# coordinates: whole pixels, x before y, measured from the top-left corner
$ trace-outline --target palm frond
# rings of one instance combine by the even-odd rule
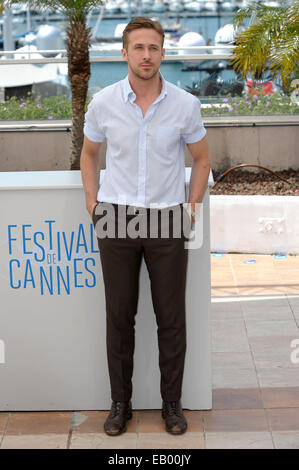
[[[295,0],[295,1],[291,7],[287,10],[286,15],[285,14],[287,24],[291,27],[292,26],[297,28],[297,32],[299,28],[299,0]]]
[[[80,22],[85,20],[88,13],[91,9],[102,4],[102,0],[33,0],[34,4],[40,8],[49,8],[55,11],[60,11],[71,19],[75,22],[79,21]]]
[[[238,10],[234,15],[233,20],[233,25],[237,28],[243,23],[245,19],[254,16],[258,19],[268,14],[274,13],[277,15],[284,15],[286,11],[286,7],[283,6],[279,7],[269,7],[264,5],[257,2],[254,2],[246,7]]]
[[[272,45],[278,40],[281,30],[282,25],[280,16],[272,13],[260,18],[242,33],[237,36],[236,41],[236,46],[232,54],[232,63],[235,69],[245,77],[249,72],[256,73],[261,73],[265,71],[266,67],[266,62],[269,56]]]
[[[299,35],[293,34],[289,34],[288,36],[281,39],[277,48],[271,52],[269,56],[271,63],[271,67],[272,71],[281,70],[283,75],[288,76],[296,69],[296,64],[299,60]]]
[[[278,8],[272,8],[264,7],[255,3],[243,11],[237,13],[236,24],[243,19],[255,13],[255,22],[249,26],[246,30],[238,34],[236,41],[236,46],[232,54],[232,58],[231,62],[235,70],[243,75],[244,79],[248,73],[261,75],[268,67],[271,71],[273,77],[280,76],[287,90],[291,75],[298,69],[299,53],[299,0],[295,0],[291,7],[285,6],[285,4]]]
[[[91,9],[102,4],[103,4],[103,0],[30,0],[30,4],[37,7],[41,9],[46,8],[55,11],[63,13],[75,22],[78,21],[80,22],[85,20],[88,13]],[[0,8],[5,6],[5,4],[12,5],[13,3],[17,3],[22,0],[0,0]]]

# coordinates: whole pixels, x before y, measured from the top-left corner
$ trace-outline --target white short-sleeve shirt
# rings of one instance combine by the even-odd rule
[[[185,201],[185,143],[193,143],[201,140],[206,135],[206,130],[203,125],[200,108],[200,100],[196,97],[165,80],[161,74],[162,88],[160,95],[147,111],[144,117],[140,108],[134,102],[136,97],[130,85],[128,77],[103,89],[95,94],[89,105],[85,118],[84,133],[87,138],[94,142],[102,142],[107,141],[106,164],[105,178],[100,186],[97,197],[99,201],[148,207],[161,207],[176,205]]]

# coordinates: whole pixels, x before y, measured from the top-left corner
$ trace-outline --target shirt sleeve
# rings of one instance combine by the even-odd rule
[[[94,142],[104,142],[106,139],[102,125],[96,109],[96,100],[94,99],[89,103],[87,111],[85,115],[84,134],[88,139]]]
[[[190,119],[187,119],[188,123],[182,134],[182,137],[185,143],[194,143],[200,141],[206,134],[206,130],[203,124],[201,114],[201,104],[199,99],[193,96],[193,104],[190,108]]]

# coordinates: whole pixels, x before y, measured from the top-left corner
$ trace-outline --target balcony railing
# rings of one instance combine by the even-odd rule
[[[27,55],[30,57],[18,59],[14,58],[5,58],[1,59],[0,66],[6,64],[28,64],[59,63],[67,63],[67,52],[64,48],[60,50],[50,50],[22,51],[0,51],[0,56],[21,55]],[[185,50],[190,51],[211,50],[232,50],[237,46],[231,45],[219,45],[217,46],[192,46],[170,47],[165,48],[166,53],[164,60],[167,61],[172,61],[221,60],[221,59],[226,60],[232,58],[230,53],[211,54],[207,53],[199,54],[166,54],[170,51],[173,52]],[[90,54],[114,52],[117,53],[118,49],[106,47],[108,48],[92,48],[89,50],[90,56],[90,62],[122,62],[123,60],[122,55],[100,56],[96,57]],[[41,54],[54,55],[63,54],[65,57],[39,58],[32,58],[30,56],[35,54]]]

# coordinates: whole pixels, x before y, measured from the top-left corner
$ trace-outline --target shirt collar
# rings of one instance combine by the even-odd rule
[[[135,100],[136,96],[134,92],[131,87],[128,76],[128,74],[125,79],[123,81],[123,96],[125,103],[130,99],[131,102]],[[165,97],[167,96],[167,88],[166,81],[160,71],[159,75],[162,81],[162,88],[161,92],[159,96],[155,102],[157,102],[161,100]]]

